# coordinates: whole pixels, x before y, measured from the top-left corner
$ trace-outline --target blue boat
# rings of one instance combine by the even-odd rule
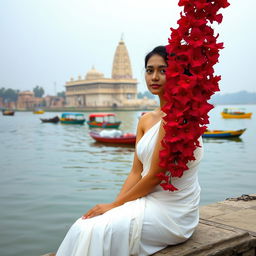
[[[85,120],[84,114],[76,113],[64,113],[61,115],[60,122],[63,124],[84,124]]]

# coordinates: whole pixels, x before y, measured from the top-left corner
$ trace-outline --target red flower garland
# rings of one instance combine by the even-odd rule
[[[166,190],[174,191],[178,190],[171,182],[171,177],[181,177],[186,170],[188,170],[187,163],[192,160],[195,160],[194,153],[195,149],[200,146],[198,140],[205,130],[209,120],[208,112],[214,107],[207,102],[214,93],[219,90],[218,83],[222,77],[214,75],[214,71],[213,66],[218,62],[219,50],[223,48],[223,43],[217,43],[218,35],[214,37],[214,30],[207,24],[215,21],[221,24],[222,18],[222,14],[217,14],[220,8],[227,8],[229,4],[227,0],[179,0],[179,6],[185,6],[178,23],[178,29],[171,28],[172,33],[169,39],[169,43],[166,47],[168,54],[168,67],[166,71],[166,75],[167,81],[165,87],[164,99],[168,102],[163,106],[162,111],[166,113],[165,117],[163,118],[165,122],[164,127],[166,134],[162,141],[163,150],[160,151],[160,167],[167,171],[157,175],[162,181],[160,185]]]

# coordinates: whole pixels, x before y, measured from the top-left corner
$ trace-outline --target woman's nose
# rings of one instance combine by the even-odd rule
[[[158,80],[159,78],[158,72],[155,71],[153,74],[152,79],[154,81]]]

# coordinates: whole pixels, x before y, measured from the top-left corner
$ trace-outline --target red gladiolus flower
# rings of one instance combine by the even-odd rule
[[[190,5],[191,0],[180,0],[178,4],[179,6]]]
[[[164,190],[174,191],[178,190],[176,187],[171,184],[163,183],[159,185],[162,186]]]
[[[202,31],[200,29],[196,28],[192,28],[190,35],[184,38],[186,41],[188,43],[194,47],[198,47],[202,46],[204,41],[204,37]]]
[[[182,74],[183,70],[184,69],[175,63],[173,62],[169,63],[168,64],[168,69],[166,71],[166,76],[169,77],[167,76],[171,77],[175,77],[181,74]]]
[[[169,181],[169,177],[167,176],[162,172],[161,172],[156,175],[159,179],[164,181],[167,182]]]
[[[197,9],[201,9],[205,8],[209,6],[209,3],[204,0],[200,0],[202,1],[199,0],[197,1],[195,1],[195,6]]]
[[[216,3],[219,7],[224,8],[228,7],[230,5],[227,0],[220,0],[216,1]]]
[[[178,189],[171,184],[172,177],[182,177],[184,171],[189,170],[187,165],[189,161],[195,160],[194,152],[196,148],[200,146],[198,139],[204,132],[209,121],[208,112],[214,107],[207,102],[213,93],[219,90],[218,84],[221,76],[214,76],[214,70],[213,66],[218,62],[219,54],[219,50],[223,48],[223,43],[217,43],[218,35],[214,37],[214,30],[207,24],[217,21],[219,24],[222,20],[222,14],[218,13],[219,9],[229,6],[228,0],[179,0],[179,5],[184,7],[181,17],[177,22],[179,27],[176,29],[171,29],[171,36],[168,41],[170,43],[165,47],[169,55],[168,60],[168,67],[166,71],[166,80],[164,98],[166,103],[161,109],[167,114],[163,117],[164,123],[165,135],[161,143],[163,147],[159,154],[160,160],[159,166],[167,171],[157,175],[162,182],[160,185],[166,190],[173,191]]]

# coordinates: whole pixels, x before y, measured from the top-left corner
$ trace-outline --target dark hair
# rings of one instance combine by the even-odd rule
[[[148,61],[153,55],[157,55],[161,56],[167,63],[168,58],[168,54],[166,50],[165,46],[158,46],[156,47],[145,56],[145,68],[146,68]]]

